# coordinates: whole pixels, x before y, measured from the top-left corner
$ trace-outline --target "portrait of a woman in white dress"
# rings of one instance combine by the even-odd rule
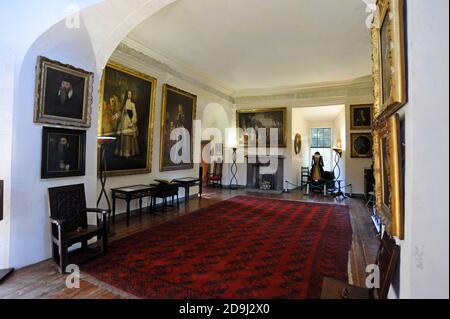
[[[138,116],[136,111],[136,107],[133,96],[133,92],[131,90],[127,90],[124,99],[123,106],[121,112],[116,114],[117,119],[119,123],[117,131],[118,141],[117,146],[115,151],[115,155],[127,158],[136,156],[140,154],[138,139]]]

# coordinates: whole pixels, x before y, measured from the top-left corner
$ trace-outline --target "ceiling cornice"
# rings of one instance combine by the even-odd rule
[[[347,88],[354,86],[368,87],[372,86],[372,77],[369,75],[356,79],[339,81],[327,82],[322,82],[291,86],[287,86],[272,88],[261,88],[241,90],[234,91],[234,97],[238,98],[241,97],[273,95],[286,95],[299,93],[314,90],[312,91],[316,91],[321,89],[326,90],[334,89]]]
[[[268,101],[309,100],[326,100],[339,102],[346,99],[349,94],[359,96],[371,94],[373,86],[372,78],[370,75],[351,80],[315,83],[302,85],[271,88],[262,88],[239,90],[234,90],[223,85],[188,66],[184,65],[165,55],[133,39],[126,37],[119,46],[118,50],[128,55],[130,55],[170,74],[180,78],[234,104],[246,104],[254,102]]]
[[[219,91],[226,95],[230,97],[233,96],[234,91],[230,88],[216,80],[204,74],[200,71],[191,67],[160,51],[150,47],[146,44],[128,36],[121,42],[129,47],[142,53],[166,65],[178,73],[182,73],[199,82],[204,83],[208,83],[208,85],[215,90]]]

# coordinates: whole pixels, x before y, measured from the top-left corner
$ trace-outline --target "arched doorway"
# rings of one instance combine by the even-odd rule
[[[89,202],[94,204],[97,191],[97,119],[98,89],[102,71],[109,58],[120,42],[133,28],[159,10],[176,0],[133,0],[129,1],[111,0],[91,0],[79,1],[79,13],[69,13],[66,6],[53,0],[46,0],[39,3],[42,12],[36,9],[35,14],[28,24],[24,25],[18,30],[26,34],[23,29],[32,29],[29,37],[23,36],[15,45],[15,72],[11,79],[14,83],[9,93],[14,96],[9,108],[11,112],[11,129],[8,135],[13,155],[9,160],[10,170],[10,192],[6,201],[5,221],[2,226],[5,230],[0,236],[2,246],[0,253],[0,266],[20,268],[48,258],[51,254],[50,249],[47,194],[47,188],[74,183],[85,183]],[[35,65],[39,54],[95,73],[93,100],[92,125],[87,131],[87,149],[86,176],[77,178],[68,178],[61,180],[41,180],[39,172],[40,168],[42,125],[32,123],[35,87]],[[45,8],[58,8],[51,17],[45,14]],[[49,27],[48,21],[60,21]],[[39,29],[43,30],[39,36]]]

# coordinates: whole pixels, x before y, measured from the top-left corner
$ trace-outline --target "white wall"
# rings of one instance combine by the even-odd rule
[[[300,154],[296,155],[294,150],[292,153],[292,182],[298,184],[296,185],[301,185],[301,167],[310,167],[309,151],[310,147],[310,134],[309,125],[297,107],[292,110],[292,139],[294,140],[297,133],[301,134],[302,138],[302,146]]]
[[[0,222],[0,268],[17,265],[10,261],[11,257],[10,253],[12,220],[15,216],[11,213],[15,194],[20,198],[22,189],[27,186],[22,186],[21,189],[15,190],[13,182],[13,159],[11,155],[14,145],[18,142],[13,127],[15,118],[22,117],[26,121],[32,121],[32,110],[28,113],[19,113],[16,102],[19,95],[31,97],[31,109],[33,104],[32,100],[34,93],[34,88],[30,91],[25,90],[17,91],[21,89],[19,75],[22,70],[22,64],[27,51],[35,40],[47,29],[67,15],[66,4],[56,0],[34,1],[19,0],[14,2],[0,1],[0,10],[2,18],[0,22],[0,80],[2,84],[0,90],[0,98],[2,102],[0,109],[0,120],[2,124],[0,130],[0,179],[5,180],[4,207],[4,220]],[[91,0],[82,0],[77,3],[80,10],[99,1]],[[40,163],[40,156],[36,155],[27,158],[25,168],[30,164]],[[25,72],[28,81],[34,81],[34,66]],[[34,143],[31,138],[25,142]],[[27,169],[22,168],[22,170],[29,173]]]
[[[409,103],[400,111],[406,122],[405,231],[405,241],[400,241],[401,255],[399,284],[391,294],[404,298],[449,298],[449,166],[449,43],[449,2],[445,0],[424,1],[420,0],[409,0],[407,4],[408,34],[407,48],[408,54]]]
[[[8,267],[9,261],[9,241],[10,233],[11,177],[11,167],[12,133],[12,126],[13,112],[12,105],[13,95],[10,93],[14,91],[14,66],[15,58],[11,42],[4,40],[0,42],[0,61],[4,61],[0,66],[0,83],[3,83],[0,87],[0,101],[4,102],[0,108],[0,133],[0,180],[4,180],[3,209],[3,221],[0,221],[0,269]]]

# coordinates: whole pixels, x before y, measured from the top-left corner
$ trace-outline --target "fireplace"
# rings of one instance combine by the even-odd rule
[[[259,178],[259,183],[258,183],[260,191],[261,190],[276,190],[274,189],[275,185],[275,175],[273,174],[260,174]]]
[[[280,156],[276,156],[278,163],[277,167],[275,172],[266,172],[261,168],[265,167],[269,167],[270,163],[269,162],[270,156],[257,157],[255,156],[247,156],[247,183],[246,187],[250,190],[282,192],[284,183],[284,157]]]

